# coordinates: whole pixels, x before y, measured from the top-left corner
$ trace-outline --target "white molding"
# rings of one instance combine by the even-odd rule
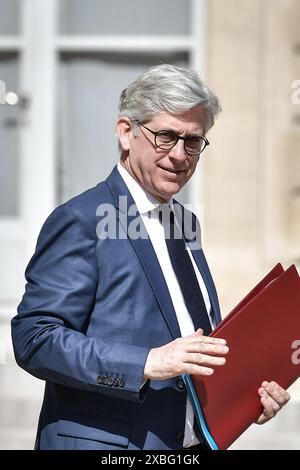
[[[192,67],[196,69],[203,77],[204,59],[204,36],[205,14],[205,0],[191,0],[191,14],[190,18],[191,30],[191,34],[193,38],[193,42],[191,54],[191,63]]]
[[[15,217],[1,217],[0,220],[0,240],[10,240],[12,241],[17,240],[21,240],[23,235],[22,231],[23,225],[19,218]]]
[[[18,51],[22,49],[24,45],[23,38],[20,36],[8,36],[0,35],[0,51],[7,52],[14,51],[12,52]]]
[[[205,31],[204,27],[205,23],[205,0],[191,0],[191,13],[190,17],[191,31],[193,42],[191,50],[190,62],[190,66],[200,74],[203,79],[204,76],[204,64],[205,60],[204,53],[204,43]],[[198,217],[201,221],[204,217],[203,210],[204,212],[203,197],[203,172],[201,162],[201,157],[195,173],[191,179],[190,192],[190,199],[193,209]]]
[[[65,52],[144,52],[142,53],[169,51],[184,52],[192,50],[194,43],[193,39],[189,36],[168,36],[164,35],[158,36],[153,36],[149,35],[145,36],[112,35],[112,36],[103,35],[71,36],[62,35],[56,38],[56,46],[57,50]]]
[[[1,299],[0,312],[0,324],[2,320],[3,321],[12,319],[17,313],[17,307],[20,301],[20,299],[11,300],[10,298],[7,302],[5,299]]]
[[[55,112],[55,83],[56,61],[55,51],[56,9],[57,4],[56,0],[24,0],[23,26],[25,46],[22,60],[23,92],[31,98],[27,118],[28,125],[23,126],[21,144],[24,154],[22,163],[21,195],[21,211],[26,227],[26,259],[32,254],[40,227],[45,218],[54,208],[56,201],[56,177],[54,120]]]

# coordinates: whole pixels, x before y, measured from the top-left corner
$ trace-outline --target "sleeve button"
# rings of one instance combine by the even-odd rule
[[[116,378],[113,379],[113,385],[112,383],[113,387],[118,387],[119,386],[118,381],[118,379]]]
[[[126,383],[124,378],[120,378],[122,379],[118,379],[118,384],[120,388],[123,388],[125,386],[125,382]]]
[[[108,377],[107,381],[107,385],[110,386],[114,385],[113,384],[113,378],[112,377]]]

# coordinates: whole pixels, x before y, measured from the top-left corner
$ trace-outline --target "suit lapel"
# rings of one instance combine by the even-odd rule
[[[135,220],[135,225],[140,224],[141,232],[146,233],[146,229],[139,213],[132,214],[127,212],[126,217],[123,209],[119,203],[121,197],[126,197],[128,209],[134,205],[134,201],[128,189],[116,167],[107,179],[106,183],[113,195],[118,214],[119,220],[125,231],[139,259],[150,285],[157,300],[158,304],[167,324],[173,338],[181,337],[181,334],[177,318],[165,280],[153,246],[149,238],[133,237],[130,231],[130,224]]]
[[[177,318],[165,280],[159,263],[155,251],[149,238],[144,240],[139,238],[140,239],[130,239],[138,257],[143,267],[145,273],[151,286],[166,322],[173,337],[176,338],[181,336],[181,334]],[[142,219],[139,223],[143,224]]]

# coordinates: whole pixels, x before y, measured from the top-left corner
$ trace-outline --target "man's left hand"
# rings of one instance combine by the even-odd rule
[[[290,400],[290,396],[288,392],[273,381],[270,382],[264,381],[258,391],[263,409],[262,413],[256,422],[256,424],[263,424],[271,419],[276,416],[279,410]]]

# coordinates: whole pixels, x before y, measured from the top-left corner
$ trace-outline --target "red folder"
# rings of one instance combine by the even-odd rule
[[[295,361],[295,352],[293,344],[296,340],[300,340],[300,278],[294,265],[285,271],[279,263],[234,309],[219,325],[210,336],[225,338],[230,349],[226,357],[226,364],[221,367],[216,367],[213,375],[206,377],[191,375],[192,382],[185,380],[193,405],[199,399],[200,410],[209,434],[213,439],[216,446],[211,448],[227,449],[260,415],[262,410],[257,391],[263,381],[277,381],[283,388],[288,388],[300,375],[300,364]],[[197,409],[194,407],[198,423]],[[190,392],[193,387],[194,397]]]

